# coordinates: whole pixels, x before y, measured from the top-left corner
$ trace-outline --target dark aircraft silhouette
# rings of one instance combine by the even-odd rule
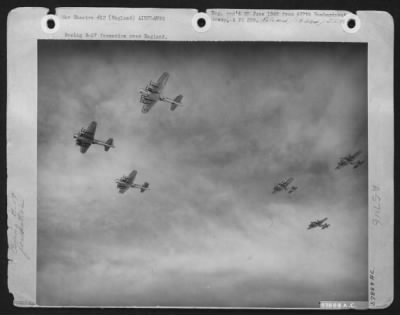
[[[146,88],[140,90],[141,98],[140,96],[140,101],[143,105],[142,109],[142,113],[147,113],[158,101],[162,101],[171,104],[170,110],[173,111],[175,110],[177,106],[184,106],[181,102],[184,96],[179,95],[173,100],[163,96],[162,93],[165,86],[170,75],[165,71],[161,76],[156,82],[150,81]]]
[[[353,154],[350,154],[344,157],[340,158],[340,159],[335,169],[339,169],[345,166],[349,165],[353,165],[354,164],[354,160],[360,153],[361,155],[361,151],[358,151]]]
[[[116,180],[117,186],[118,190],[119,188],[119,193],[123,193],[126,191],[130,188],[136,188],[141,190],[139,191],[143,193],[143,192],[150,189],[149,187],[149,183],[145,182],[143,185],[135,184],[134,183],[135,178],[137,174],[137,170],[133,170],[129,175],[130,176],[123,176],[120,178]]]
[[[272,193],[275,193],[283,190],[287,191],[290,184],[293,182],[294,178],[291,177],[281,182],[276,184],[273,189]]]
[[[113,138],[110,138],[106,141],[96,140],[94,137],[96,131],[97,123],[94,121],[92,121],[87,129],[82,128],[78,133],[74,134],[73,138],[76,140],[76,144],[80,146],[80,151],[81,153],[85,153],[92,144],[96,144],[104,146],[105,151],[107,151],[111,148],[114,148],[113,142]]]
[[[326,218],[319,220],[313,221],[309,224],[308,229],[316,228],[317,227],[321,227],[321,229],[324,229],[328,227],[330,225],[326,223],[324,225],[323,223],[328,219],[326,216]]]

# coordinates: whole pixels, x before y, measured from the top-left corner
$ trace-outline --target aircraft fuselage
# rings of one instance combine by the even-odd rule
[[[121,178],[116,180],[116,183],[119,184],[128,186],[129,185],[128,180],[128,178],[124,177]]]
[[[140,93],[143,101],[148,102],[156,102],[162,99],[160,92],[154,92],[147,89],[144,90],[140,90]]]
[[[79,134],[75,134],[74,137],[76,139],[76,143],[81,146],[87,146],[92,144],[94,139],[94,137],[84,133],[77,133]]]
[[[127,182],[123,179],[118,179],[117,181],[116,179],[117,187],[117,188],[121,189],[122,188],[130,188],[149,189],[145,186],[143,186],[138,184],[132,183],[132,184]]]

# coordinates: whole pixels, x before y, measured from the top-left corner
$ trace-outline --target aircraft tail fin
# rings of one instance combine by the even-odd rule
[[[178,95],[173,101],[171,104],[170,110],[173,111],[177,108],[178,105],[182,105],[180,104],[183,98],[183,95]]]
[[[149,183],[147,182],[145,182],[140,190],[141,194],[142,193],[149,187]]]
[[[106,142],[107,146],[104,146],[104,150],[107,151],[113,146],[113,138],[109,138]]]

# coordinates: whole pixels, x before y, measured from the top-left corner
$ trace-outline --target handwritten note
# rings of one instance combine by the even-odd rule
[[[372,191],[371,198],[373,211],[372,216],[372,222],[374,226],[380,226],[382,225],[381,208],[381,194],[380,187],[377,185],[372,185]]]
[[[30,260],[30,256],[26,253],[25,248],[25,242],[24,223],[25,219],[24,208],[24,203],[23,199],[18,197],[15,193],[11,193],[8,199],[9,231],[9,247],[12,252],[16,254],[21,253],[26,259]]]
[[[314,24],[329,23],[341,24],[343,18],[346,14],[346,12],[342,11],[320,12],[322,11],[298,11],[264,10],[237,10],[233,9],[221,10],[216,10],[212,9],[207,11],[214,22],[231,23],[282,23],[284,24],[291,23]]]

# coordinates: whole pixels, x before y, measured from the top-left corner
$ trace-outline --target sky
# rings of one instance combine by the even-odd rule
[[[342,156],[362,149],[361,159],[367,159],[367,52],[364,44],[322,43],[183,42],[55,41],[40,40],[38,46],[38,256],[37,291],[39,305],[116,306],[282,307],[317,307],[320,300],[367,301],[368,214],[367,167],[334,169]],[[182,93],[184,105],[171,112],[167,103],[157,103],[148,114],[141,113],[139,90],[151,80],[156,80],[165,70],[171,74],[163,94],[171,98]],[[96,139],[104,140],[113,137],[116,148],[106,152],[101,146],[93,145],[82,155],[73,140],[73,134],[93,121],[97,121]],[[138,170],[137,183],[149,182],[151,190],[142,193],[132,189],[120,195],[113,180]],[[291,194],[284,192],[272,194],[274,184],[293,176],[298,190]],[[327,217],[331,226],[327,229],[307,229],[309,222]]]

